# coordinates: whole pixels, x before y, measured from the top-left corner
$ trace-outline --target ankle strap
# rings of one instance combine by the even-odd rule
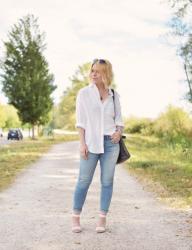
[[[71,216],[76,217],[80,217],[80,214],[74,214]]]
[[[103,214],[99,214],[99,216],[105,218],[107,216]]]

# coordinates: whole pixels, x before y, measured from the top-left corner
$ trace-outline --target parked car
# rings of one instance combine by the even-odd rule
[[[8,139],[13,139],[22,140],[23,138],[23,137],[22,133],[20,129],[10,129],[8,133],[7,139],[10,140]]]

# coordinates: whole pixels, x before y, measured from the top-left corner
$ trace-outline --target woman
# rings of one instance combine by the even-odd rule
[[[106,216],[108,212],[112,196],[113,188],[113,182],[116,162],[119,154],[119,141],[122,133],[123,127],[119,97],[116,91],[114,101],[113,98],[113,92],[110,87],[113,78],[112,65],[108,60],[100,59],[95,59],[92,64],[89,76],[90,78],[90,84],[79,91],[76,101],[76,121],[77,119],[76,127],[78,128],[80,139],[80,165],[79,176],[74,195],[74,199],[72,221],[72,231],[77,233],[82,231],[80,224],[80,216],[86,197],[90,185],[93,177],[97,162],[100,161],[101,173],[101,185],[100,208],[98,223],[96,229],[97,233],[105,232],[106,228]]]

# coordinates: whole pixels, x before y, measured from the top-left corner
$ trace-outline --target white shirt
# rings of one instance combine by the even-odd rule
[[[102,103],[100,97],[99,91],[96,85],[91,82],[89,85],[83,88],[78,92],[76,100],[76,127],[80,127],[85,129],[85,143],[87,144],[89,152],[96,153],[104,153],[104,135],[112,135],[116,130],[116,126],[124,126],[122,119],[120,102],[118,93],[115,90],[115,110],[114,112],[113,93],[109,88],[109,95],[107,99]]]

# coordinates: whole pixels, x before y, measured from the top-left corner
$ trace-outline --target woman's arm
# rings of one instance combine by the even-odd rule
[[[85,129],[78,127],[78,131],[80,140],[80,144],[83,144],[81,145],[86,144],[85,141]]]
[[[118,131],[123,132],[124,125],[122,117],[121,108],[120,100],[119,98],[119,94],[115,91],[114,103],[115,107],[115,121],[116,127]]]
[[[121,109],[120,101],[119,99],[119,95],[115,90],[114,92],[114,97],[115,113],[115,119],[116,131],[112,136],[112,140],[114,143],[118,143],[120,139],[123,132],[124,126],[122,118]]]
[[[85,142],[85,129],[79,127],[78,129],[80,141],[80,153],[83,158],[86,159],[88,158],[88,148]]]
[[[80,152],[81,156],[85,159],[87,159],[88,152],[88,148],[85,141],[85,123],[86,125],[85,112],[83,102],[82,95],[81,91],[80,91],[77,96],[76,103],[76,128],[78,129],[80,141]]]

